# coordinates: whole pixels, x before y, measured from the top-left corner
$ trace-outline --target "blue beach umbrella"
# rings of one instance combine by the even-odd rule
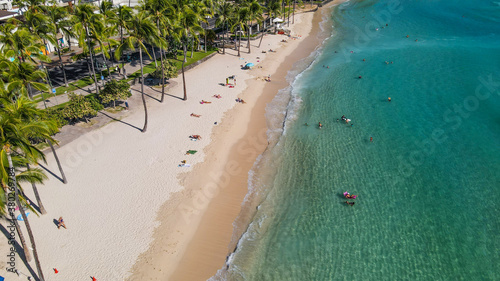
[[[244,66],[248,67],[252,67],[255,65],[252,63],[248,63]]]
[[[24,221],[21,214],[20,213],[17,217],[17,220],[20,221]],[[26,216],[27,216],[31,213],[28,212],[26,212]]]

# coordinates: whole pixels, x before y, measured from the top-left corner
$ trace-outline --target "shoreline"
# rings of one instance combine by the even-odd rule
[[[233,252],[243,232],[237,234],[234,225],[240,216],[248,218],[248,214],[242,214],[243,200],[248,193],[248,176],[258,156],[264,152],[268,145],[267,134],[267,122],[265,114],[268,105],[280,90],[290,86],[285,76],[295,63],[308,57],[319,45],[319,34],[323,8],[309,14],[302,14],[301,20],[310,16],[309,23],[305,23],[310,29],[307,36],[302,37],[296,46],[279,59],[279,63],[267,57],[262,64],[263,69],[273,68],[275,72],[271,74],[272,83],[261,82],[258,77],[267,76],[264,71],[257,68],[251,71],[252,78],[247,79],[248,85],[240,97],[250,102],[252,93],[261,93],[248,109],[237,105],[226,113],[220,126],[214,128],[212,135],[215,139],[205,148],[207,155],[205,162],[196,165],[192,171],[179,177],[185,188],[184,194],[177,194],[163,206],[159,213],[173,215],[160,217],[162,224],[155,232],[155,239],[147,253],[143,253],[134,267],[132,276],[127,280],[205,280],[215,275],[223,266],[229,254]],[[176,257],[169,257],[167,252],[151,251],[166,245],[179,242],[179,239],[189,243],[180,246],[176,245],[177,250]],[[174,224],[174,237],[166,237],[166,231],[171,230]],[[194,180],[187,177],[193,174],[202,175]],[[292,32],[292,35],[306,33],[302,32]],[[286,51],[286,48],[279,48],[278,52]],[[336,0],[327,6],[337,4]],[[156,269],[162,268],[161,273]]]

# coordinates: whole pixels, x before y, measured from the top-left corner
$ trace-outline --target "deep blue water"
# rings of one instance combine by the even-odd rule
[[[500,280],[500,1],[472,0],[454,1],[434,0],[378,1],[348,1],[333,9],[329,25],[334,26],[333,36],[327,41],[313,63],[294,80],[284,133],[276,146],[265,156],[256,177],[266,169],[266,181],[257,181],[252,190],[259,194],[259,208],[233,255],[226,280]],[[343,191],[359,195],[352,207],[344,203]],[[352,120],[349,125],[337,120],[343,115]],[[322,130],[317,127],[318,121],[323,124]]]

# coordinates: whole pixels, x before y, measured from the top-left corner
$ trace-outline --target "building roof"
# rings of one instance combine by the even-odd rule
[[[4,20],[15,16],[19,13],[16,12],[12,12],[3,10],[0,10],[0,20]]]

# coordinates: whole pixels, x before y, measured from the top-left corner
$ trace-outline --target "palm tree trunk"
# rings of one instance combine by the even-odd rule
[[[247,25],[248,32],[247,33],[248,40],[247,41],[248,54],[252,53],[251,52],[250,39],[250,35],[251,31],[250,33],[251,26]]]
[[[57,49],[60,64],[63,74],[64,79],[65,87],[68,87],[68,84],[66,75],[63,62],[62,63],[62,58],[60,50],[60,48],[56,48],[56,51]]]
[[[164,65],[163,50],[164,49],[160,48],[160,52],[161,66],[161,76],[162,90],[162,94],[160,102],[162,103],[164,102],[165,90],[165,86],[164,79],[165,81],[164,72]]]
[[[260,48],[263,38],[265,34],[265,25],[264,23],[263,27],[260,41],[259,42],[258,48]],[[268,18],[269,20],[269,17]]]
[[[152,44],[152,49],[153,57],[155,64],[155,68],[158,68],[156,56],[155,52],[155,48]]]
[[[33,100],[33,96],[32,91],[31,84],[27,84],[28,93],[30,100]]]
[[[38,206],[42,215],[47,213],[40,198],[37,188],[35,183],[31,183],[32,187],[37,203]],[[30,168],[29,164],[26,164],[28,172],[30,169]]]
[[[40,281],[44,281],[44,277],[43,274],[38,257],[36,246],[33,234],[27,217],[22,205],[21,204],[19,198],[19,192],[16,179],[9,148],[7,148],[7,158],[9,165],[9,173],[14,186],[16,203],[18,206],[25,224],[31,243],[36,266]],[[25,248],[25,252],[28,250]]]
[[[86,54],[85,57],[87,63],[89,74],[89,75],[92,79],[93,72],[92,74],[92,70],[90,64],[89,60],[90,62],[90,56],[89,58],[88,54]]]
[[[47,79],[50,86],[51,84],[51,82],[50,77],[47,69],[46,71],[47,75]],[[47,52],[48,49],[47,46],[45,39],[43,39],[43,43]],[[41,67],[44,68],[44,66],[43,61],[39,62],[41,63]]]
[[[288,1],[288,7],[287,22],[287,27],[289,27],[290,21],[290,9],[291,11],[290,7],[290,3],[289,0]]]
[[[30,262],[32,259],[31,253],[26,243],[26,241],[22,232],[19,224],[16,217],[12,215],[11,220],[14,222],[19,239],[23,248],[24,253],[26,260],[26,261]]]
[[[54,157],[58,166],[59,170],[61,174],[62,178],[64,184],[67,184],[67,179],[61,165],[60,161],[56,152],[51,141],[49,140],[48,139],[48,143],[51,148],[51,150],[54,155]]]
[[[240,29],[238,43],[238,56],[240,56],[241,39],[241,35],[242,31],[241,33],[241,27]]]
[[[184,59],[181,66],[182,71],[183,87],[184,95],[183,100],[186,101],[187,99],[187,93],[185,79],[184,66],[186,59],[187,52],[187,48],[185,44],[183,45]]]
[[[123,43],[123,28],[124,27],[120,26],[120,39],[121,37],[120,41],[122,45]],[[124,76],[124,78],[126,78],[125,71],[125,61],[122,65],[122,72]],[[115,50],[116,53],[116,48]],[[117,48],[119,47],[115,47]]]
[[[161,77],[162,89],[162,93],[160,102],[162,103],[164,102],[164,98],[165,92],[164,94],[165,89],[165,85],[164,80],[165,80],[164,75],[164,63],[163,52],[163,48],[161,47],[159,48],[160,52],[160,56],[161,70]],[[160,30],[159,23],[159,19],[157,19],[157,26],[158,30]]]
[[[191,45],[191,53],[190,58],[193,58],[194,50],[194,42],[195,44],[194,39],[193,37],[193,41]]]
[[[225,37],[226,29],[228,29],[224,27],[223,34],[223,54],[225,54]]]
[[[101,49],[104,62],[104,63],[106,66],[108,72],[108,76],[111,76],[110,68],[108,62],[107,64],[107,60],[105,54],[104,46],[100,43],[99,46],[100,44]],[[104,84],[104,81],[103,82]]]
[[[147,129],[148,117],[147,108],[144,91],[143,87],[144,83],[143,63],[142,56],[142,49],[143,48],[139,47],[140,60],[141,78],[141,94],[144,108],[145,112],[145,121],[144,126],[142,130],[142,133],[145,133]]]
[[[85,27],[87,38],[87,41],[89,50],[90,58],[91,62],[92,72],[94,76],[94,80],[96,89],[96,93],[99,94],[99,89],[97,81],[97,79],[95,71],[93,58],[91,45],[89,40],[88,39],[89,38],[88,29],[86,25]]]

